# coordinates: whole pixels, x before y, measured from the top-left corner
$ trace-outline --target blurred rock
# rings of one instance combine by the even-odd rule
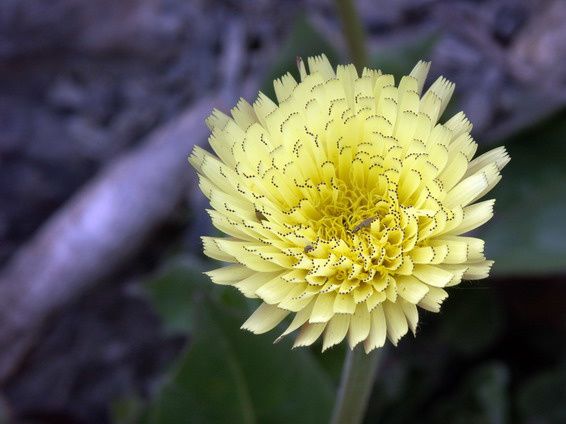
[[[503,4],[496,10],[493,22],[493,35],[498,41],[504,45],[509,45],[518,33],[523,27],[528,17],[526,8],[524,6],[520,1],[508,4]]]
[[[529,23],[517,38],[512,48],[512,55],[514,60],[521,68],[530,82],[540,84],[553,91],[559,86],[562,90],[562,95],[566,89],[566,41],[566,2],[559,0],[546,0],[537,5],[537,13],[533,15]]]
[[[0,5],[0,58],[8,58],[52,50],[67,49],[85,49],[96,53],[126,51],[131,53],[156,55],[160,57],[171,52],[170,43],[177,35],[181,29],[181,21],[173,14],[166,14],[161,10],[162,2],[154,0],[125,0],[118,2],[110,0],[100,0],[96,2],[89,2],[81,0],[55,0],[47,2],[39,0],[5,0]]]

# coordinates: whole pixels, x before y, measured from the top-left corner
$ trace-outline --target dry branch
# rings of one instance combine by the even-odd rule
[[[245,54],[243,50],[245,35],[241,23],[235,21],[227,30],[221,78],[222,84],[218,93],[202,99],[194,104],[176,118],[155,131],[137,148],[116,159],[54,215],[0,272],[0,382],[4,381],[16,367],[31,345],[40,326],[51,314],[112,272],[140,247],[149,234],[170,216],[175,207],[185,196],[195,178],[187,162],[187,157],[195,143],[202,143],[208,135],[204,120],[214,106],[225,110],[234,103],[235,87],[240,80]],[[255,82],[251,79],[238,89],[241,94],[255,92]]]
[[[203,120],[217,101],[212,97],[201,100],[177,119],[150,136],[146,143],[113,162],[46,223],[36,236],[13,258],[0,275],[0,380],[8,374],[29,343],[37,326],[50,314],[110,272],[138,247],[152,230],[169,216],[188,186],[182,182],[190,173],[186,159],[192,145],[205,139],[207,132]]]

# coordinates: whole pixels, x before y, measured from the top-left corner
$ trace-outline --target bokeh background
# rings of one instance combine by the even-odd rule
[[[254,306],[233,290],[214,286],[200,273],[215,266],[201,255],[199,236],[213,231],[204,213],[205,203],[186,160],[193,144],[204,144],[208,135],[202,119],[215,107],[228,112],[240,95],[251,101],[258,88],[271,95],[273,78],[294,68],[295,57],[325,52],[336,64],[350,61],[336,6],[332,0],[93,0],[0,0],[0,423],[107,423],[323,423],[328,420],[345,350],[342,345],[320,355],[320,345],[291,351],[288,340],[272,346],[275,332],[258,338],[238,329]],[[504,143],[513,158],[495,192],[497,217],[478,234],[487,239],[487,254],[496,261],[491,279],[453,287],[440,315],[422,314],[418,337],[405,337],[396,349],[389,348],[375,384],[366,418],[367,423],[566,424],[566,2],[559,0],[359,0],[355,2],[361,17],[371,65],[398,76],[409,71],[418,58],[432,60],[431,78],[441,74],[456,82],[456,94],[446,116],[463,109],[472,121],[481,152]]]

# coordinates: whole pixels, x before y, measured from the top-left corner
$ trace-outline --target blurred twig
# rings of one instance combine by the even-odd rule
[[[228,31],[231,37],[226,43],[223,74],[220,91],[196,102],[177,118],[153,132],[141,146],[123,155],[103,169],[97,177],[61,208],[13,258],[0,273],[0,378],[0,382],[7,378],[33,343],[37,330],[46,318],[101,279],[109,275],[142,245],[147,236],[170,215],[188,188],[194,186],[189,180],[195,176],[186,161],[193,145],[205,141],[208,131],[203,120],[214,106],[224,108],[234,101],[232,93],[241,73],[243,50],[235,44],[244,42],[242,31]],[[241,90],[245,95],[255,91],[256,79],[250,79]]]

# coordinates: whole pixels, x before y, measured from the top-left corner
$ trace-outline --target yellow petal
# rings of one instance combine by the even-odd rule
[[[299,328],[308,321],[314,302],[310,299],[312,301],[296,313],[292,321],[285,331],[274,341],[276,342],[280,341],[282,337],[283,337],[298,329]]]
[[[320,336],[326,327],[327,323],[315,323],[313,324],[305,323],[301,328],[299,335],[297,336],[293,345],[293,348],[304,346],[308,346],[315,342]]]
[[[451,189],[447,194],[445,200],[446,207],[465,206],[475,199],[487,188],[489,183],[483,174],[475,174],[463,180]]]
[[[366,354],[376,348],[382,347],[385,343],[387,331],[387,326],[384,311],[381,305],[371,311],[371,326],[369,334],[364,344]]]
[[[463,218],[461,223],[446,234],[457,235],[463,234],[475,229],[490,220],[493,215],[493,207],[495,203],[495,199],[491,199],[468,206],[463,211]]]
[[[224,239],[216,239],[216,243],[221,250],[226,253],[233,256],[237,261],[250,268],[256,271],[262,272],[283,271],[283,268],[272,259],[262,257],[261,250],[265,247],[258,245],[252,245],[248,243],[241,242]],[[275,253],[271,255],[275,258]]]
[[[447,80],[443,77],[439,77],[431,86],[427,92],[424,97],[426,97],[428,93],[433,93],[440,99],[441,103],[440,109],[438,115],[439,117],[443,113],[450,100],[454,90],[455,84]]]
[[[492,266],[495,261],[487,260],[478,263],[466,264],[467,268],[463,275],[463,278],[469,280],[475,280],[482,279],[488,277]]]
[[[463,112],[459,112],[447,121],[444,125],[453,132],[453,136],[455,139],[461,135],[465,133],[471,132],[473,126],[466,116]]]
[[[367,308],[369,312],[372,312],[375,308],[375,307],[381,303],[386,300],[386,295],[384,292],[380,291],[374,291],[372,295],[370,296],[366,302]]]
[[[341,342],[347,334],[350,323],[350,315],[346,314],[336,314],[328,323],[324,334],[322,351],[324,351],[330,347],[335,345]]]
[[[387,336],[391,343],[396,346],[400,338],[406,334],[408,330],[408,325],[407,320],[399,304],[390,302],[384,302],[383,307],[387,324]]]
[[[416,305],[410,302],[404,301],[406,300],[401,300],[400,304],[403,312],[407,320],[410,329],[413,334],[416,335],[416,331],[419,319],[418,311]]]
[[[440,311],[440,307],[443,301],[448,297],[448,293],[444,289],[435,287],[430,287],[428,292],[418,304],[422,308],[431,312],[435,312],[436,313]]]
[[[228,285],[236,283],[250,276],[255,274],[256,272],[244,266],[240,265],[230,265],[209,271],[204,273],[209,276],[214,283],[224,285]]]
[[[250,317],[244,323],[241,328],[252,332],[255,334],[261,334],[271,330],[281,322],[289,313],[289,312],[268,304],[262,303]]]
[[[442,268],[430,265],[416,265],[414,269],[414,274],[418,279],[427,284],[431,286],[440,287],[444,287],[452,278],[452,273],[443,269]]]
[[[282,78],[274,80],[274,88],[276,95],[277,99],[280,104],[289,98],[297,85],[297,83],[290,73],[286,73]]]
[[[333,292],[330,293],[325,293],[319,294],[316,298],[312,312],[309,321],[311,323],[317,323],[326,322],[330,320],[334,314],[334,303],[337,295]]]
[[[280,275],[280,272],[254,272],[253,274],[238,282],[233,285],[240,290],[246,297],[255,298],[257,297],[256,292],[259,288]]]
[[[337,294],[334,303],[334,312],[336,313],[349,314],[353,314],[355,310],[356,306],[355,302],[352,295],[348,294]]]
[[[510,160],[510,158],[505,148],[506,147],[501,146],[491,150],[479,156],[470,162],[468,170],[466,175],[472,175],[478,172],[478,171],[491,163],[495,163],[499,170],[503,169]]]
[[[257,117],[254,110],[250,104],[244,99],[240,97],[240,99],[236,106],[231,111],[234,120],[241,128],[245,130],[254,123],[258,122]]]
[[[417,91],[419,95],[421,93],[427,76],[430,68],[430,62],[422,61],[422,60],[418,62],[410,73],[410,76],[414,77],[418,81],[417,87]]]
[[[370,330],[371,322],[371,318],[366,306],[362,304],[358,304],[355,313],[351,316],[351,320],[348,335],[348,342],[351,349],[352,349],[359,343],[363,341],[368,337]]]
[[[398,276],[396,278],[397,282],[398,294],[404,299],[414,304],[418,303],[424,296],[429,290],[429,286],[423,283],[416,278],[412,276]]]
[[[236,259],[231,255],[225,252],[219,248],[218,243],[216,238],[208,237],[202,237],[203,247],[203,253],[210,258],[226,262],[236,262]]]
[[[293,288],[293,284],[286,281],[282,279],[280,275],[260,287],[256,290],[255,294],[260,298],[266,303],[271,304],[277,304],[282,301]]]
[[[215,108],[212,112],[210,116],[206,119],[206,123],[210,130],[217,128],[223,129],[226,124],[231,118],[219,110]]]
[[[308,62],[309,70],[311,74],[315,73],[319,73],[326,79],[330,79],[335,77],[335,72],[326,55],[322,54],[322,55],[311,57],[308,58]]]
[[[260,91],[256,100],[253,105],[253,107],[257,117],[264,127],[266,126],[266,117],[276,109],[277,105],[270,99],[266,95],[261,92]]]

